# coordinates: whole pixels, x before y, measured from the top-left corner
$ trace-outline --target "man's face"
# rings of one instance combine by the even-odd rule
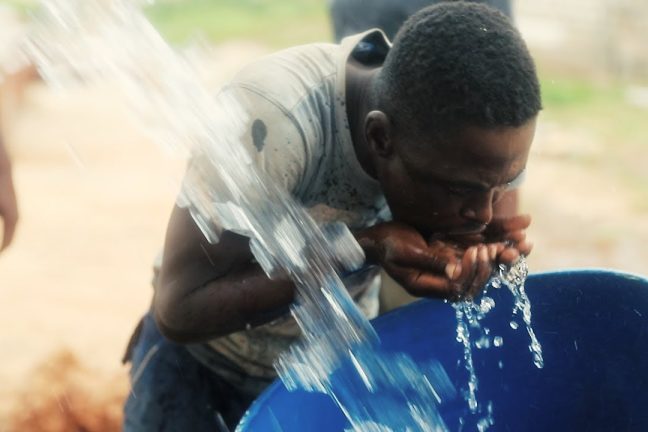
[[[494,129],[484,129],[476,127],[465,128],[452,138],[432,142],[420,137],[406,138],[393,134],[391,138],[394,151],[387,157],[378,157],[376,167],[378,177],[395,220],[414,226],[426,236],[437,235],[453,238],[482,232],[493,217],[493,207],[506,191],[516,186],[523,177],[537,122],[533,119],[522,126]]]

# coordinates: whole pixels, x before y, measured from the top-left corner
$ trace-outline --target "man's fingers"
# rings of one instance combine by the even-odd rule
[[[445,276],[421,271],[413,271],[410,269],[399,268],[393,269],[390,273],[397,281],[401,283],[406,290],[411,294],[418,297],[422,297],[444,299],[452,297],[450,282]]]
[[[393,263],[400,266],[417,268],[437,273],[445,273],[447,265],[455,261],[455,257],[452,251],[448,247],[444,250],[439,248],[435,250],[413,246],[409,246],[398,254],[391,257],[390,258]]]
[[[530,254],[533,248],[533,243],[526,239],[526,235],[525,231],[518,231],[508,236],[508,243],[501,242],[499,243],[494,243],[497,257],[497,261],[506,264],[511,264],[515,261],[522,255],[526,256]]]
[[[532,219],[530,215],[526,214],[517,215],[509,218],[504,219],[501,225],[505,231],[512,231],[525,229],[529,227]]]
[[[516,245],[518,250],[521,255],[528,256],[531,252],[533,248],[533,244],[531,241],[525,240]]]
[[[432,255],[421,249],[410,250],[408,255],[409,259],[404,259],[398,263],[394,260],[387,271],[412,294],[416,296],[457,300],[473,298],[478,296],[492,274],[493,265],[497,262],[512,264],[520,255],[517,245],[514,247],[501,243],[482,244],[469,247],[462,255],[460,260],[453,255],[457,250],[448,248],[453,253],[437,250]],[[524,251],[529,250],[531,246],[524,239],[521,244]],[[524,237],[524,232],[513,236],[520,239]],[[418,263],[418,267],[413,267],[414,263]]]
[[[522,215],[517,215],[509,218],[499,219],[495,219],[490,222],[487,229],[488,236],[497,236],[512,231],[516,231],[523,230],[529,227],[531,223],[531,216],[526,214]]]
[[[526,238],[526,231],[524,230],[515,230],[517,231],[512,231],[510,232],[504,236],[504,240],[507,240],[511,242],[518,243],[523,242]]]
[[[462,298],[466,296],[471,286],[476,275],[479,249],[477,246],[472,246],[466,250],[461,261],[461,273],[459,277],[454,280],[455,294],[456,298]]]
[[[492,265],[488,253],[488,247],[482,244],[479,248],[477,259],[477,266],[474,278],[468,290],[467,295],[470,299],[478,296],[480,292],[490,277],[492,270]]]
[[[508,247],[501,252],[498,258],[499,258],[499,262],[504,264],[509,265],[513,264],[519,257],[520,253],[517,249],[512,247]]]

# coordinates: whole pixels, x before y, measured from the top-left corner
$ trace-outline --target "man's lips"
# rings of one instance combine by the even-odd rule
[[[486,224],[482,224],[475,226],[470,226],[457,228],[446,231],[445,235],[449,237],[456,237],[473,236],[480,235],[486,230],[487,226]]]

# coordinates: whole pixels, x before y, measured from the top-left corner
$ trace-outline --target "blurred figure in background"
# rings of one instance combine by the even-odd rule
[[[11,163],[1,135],[0,136],[0,218],[3,224],[2,235],[2,241],[0,244],[0,252],[2,252],[12,241],[18,219],[18,213],[17,202],[13,183]]]
[[[454,1],[452,0],[330,0],[330,8],[336,42],[341,41],[344,37],[374,28],[381,28],[391,41],[400,27],[406,20],[410,16],[424,7],[439,3],[443,1]],[[476,3],[482,3],[497,9],[512,19],[511,0],[470,0]]]
[[[6,102],[18,99],[24,87],[25,79],[32,72],[24,73],[28,70],[16,59],[17,55],[16,47],[22,35],[22,26],[16,13],[9,7],[0,2],[0,253],[9,246],[13,239],[14,234],[18,219],[18,209],[12,174],[12,166],[4,137],[6,131],[4,127],[8,126],[7,115],[13,112],[14,108],[13,104]]]

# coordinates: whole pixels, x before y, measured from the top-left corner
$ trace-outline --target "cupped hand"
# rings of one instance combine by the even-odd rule
[[[482,273],[486,272],[482,262],[478,260],[479,252],[477,248],[468,250],[437,240],[428,243],[418,231],[404,224],[396,222],[388,222],[376,225],[357,233],[356,238],[365,252],[368,261],[380,265],[394,280],[400,284],[411,294],[418,297],[428,297],[450,299],[455,299],[461,296],[480,280]]]
[[[381,223],[355,234],[356,238],[366,254],[368,261],[381,265],[390,276],[414,296],[440,298],[456,301],[476,297],[486,284],[496,265],[502,264],[511,265],[522,255],[529,255],[533,244],[526,239],[526,230],[532,221],[529,215],[519,215],[513,217],[493,220],[483,233],[459,239],[449,239],[438,236],[426,241],[417,230],[407,225],[396,222]]]
[[[525,256],[529,255],[534,245],[527,239],[526,230],[530,225],[532,218],[528,215],[517,215],[512,217],[492,220],[483,234],[485,244],[496,244],[496,262],[510,265],[516,261],[520,256]]]

